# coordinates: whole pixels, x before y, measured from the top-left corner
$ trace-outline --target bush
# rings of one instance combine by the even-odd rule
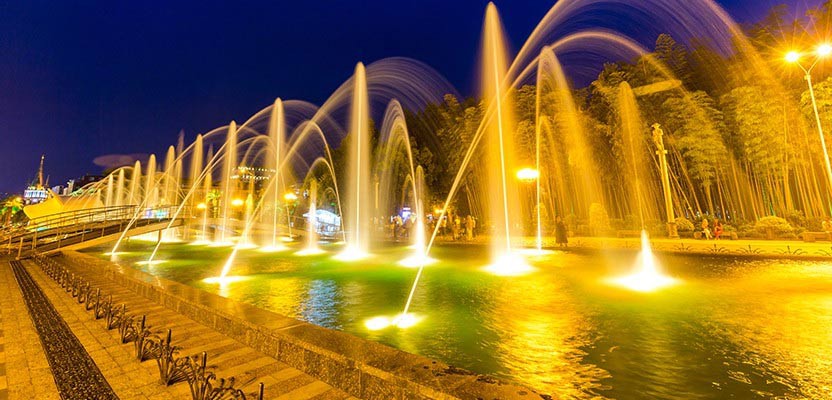
[[[796,231],[786,219],[774,216],[768,216],[759,219],[753,226],[752,233],[757,237],[768,237],[770,232],[774,234],[777,237],[792,237],[795,235]]]
[[[607,212],[603,205],[599,203],[591,203],[589,211],[589,224],[590,230],[593,235],[597,235],[604,234],[610,231],[610,220]]]
[[[794,227],[797,228],[805,228],[807,225],[807,221],[802,211],[794,210],[788,212],[785,216],[786,221]]]
[[[677,217],[675,220],[677,231],[682,232],[690,232],[694,231],[695,228],[693,222],[684,217]]]

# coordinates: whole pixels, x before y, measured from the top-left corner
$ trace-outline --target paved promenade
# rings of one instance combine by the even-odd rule
[[[260,381],[265,385],[265,399],[348,399],[352,397],[300,371],[261,353],[164,307],[145,299],[105,278],[85,275],[80,271],[75,271],[93,286],[113,297],[113,304],[125,304],[129,313],[146,316],[151,329],[163,335],[172,328],[172,344],[181,347],[180,355],[184,356],[208,352],[208,364],[220,378],[235,378],[236,384],[250,399],[255,397]],[[168,386],[160,384],[158,367],[154,359],[138,362],[133,343],[121,344],[120,335],[117,329],[107,330],[103,319],[96,320],[90,312],[32,261],[24,260],[20,265],[45,297],[95,364],[87,369],[98,369],[119,399],[191,399],[191,394],[187,381]],[[0,399],[61,399],[60,379],[56,379],[48,360],[52,355],[45,353],[38,333],[26,305],[26,301],[18,283],[8,259],[1,259],[0,264]],[[53,321],[49,326],[61,325]]]

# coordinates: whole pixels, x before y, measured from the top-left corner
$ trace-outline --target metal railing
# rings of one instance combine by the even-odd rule
[[[38,249],[42,251],[47,251],[124,231],[128,226],[132,229],[170,220],[179,206],[167,206],[145,209],[141,209],[137,206],[119,206],[98,208],[60,213],[33,219],[25,229],[3,238],[2,243],[6,244],[8,251],[12,251],[16,248],[18,252]]]

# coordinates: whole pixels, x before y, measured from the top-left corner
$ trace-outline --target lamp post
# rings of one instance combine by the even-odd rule
[[[679,237],[674,214],[671,195],[671,188],[669,178],[669,171],[667,163],[667,151],[663,142],[663,131],[658,123],[652,124],[652,136],[657,148],[656,153],[659,159],[662,185],[663,189],[665,203],[668,235],[670,238],[674,239]]]
[[[284,196],[284,200],[286,200],[287,223],[288,227],[288,233],[290,240],[292,237],[291,229],[292,225],[291,223],[290,206],[291,203],[297,200],[297,195],[292,192],[287,192]]]
[[[540,199],[540,180],[539,182],[540,173],[538,169],[528,168],[519,169],[516,174],[517,178],[522,182],[527,183],[535,182],[536,184],[535,204],[536,208],[535,212],[536,214],[536,247],[538,251],[542,249],[542,235],[541,222]]]
[[[804,78],[807,83],[815,117],[825,164],[828,183],[828,189],[832,191],[832,169],[827,148],[816,101],[812,84],[811,72],[821,59],[826,57],[832,54],[832,45],[826,44],[822,44],[815,50],[815,58],[808,68],[805,67],[800,63],[801,53],[795,51],[791,51],[786,54],[785,58],[787,62],[795,64],[805,73]]]

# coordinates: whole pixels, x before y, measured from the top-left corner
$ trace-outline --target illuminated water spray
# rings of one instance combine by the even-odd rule
[[[358,63],[353,78],[353,91],[349,138],[348,174],[345,223],[347,231],[347,241],[345,249],[335,257],[340,260],[348,261],[361,259],[369,255],[369,232],[371,216],[370,154],[369,135],[369,105],[365,69],[363,63]]]

